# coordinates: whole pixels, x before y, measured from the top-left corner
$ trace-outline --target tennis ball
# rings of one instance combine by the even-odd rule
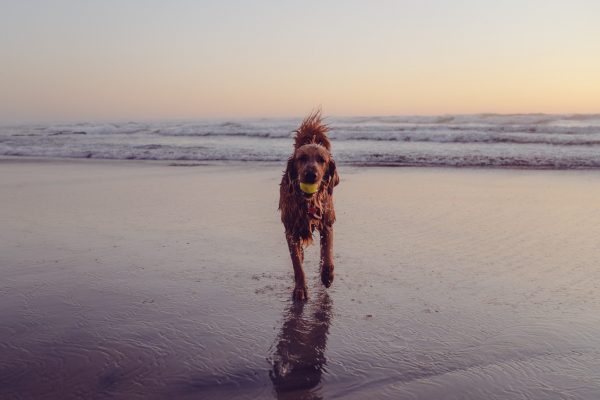
[[[306,183],[300,182],[300,189],[305,193],[309,194],[313,194],[317,192],[319,187],[318,183],[314,183],[310,184],[311,183]]]

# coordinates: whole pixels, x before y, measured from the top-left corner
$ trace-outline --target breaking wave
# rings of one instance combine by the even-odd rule
[[[560,115],[538,114],[480,114],[472,115],[406,116],[327,118],[336,156],[341,163],[375,165],[411,165],[564,168],[600,168],[600,161],[597,156],[600,146],[600,114],[566,114]],[[242,120],[221,120],[154,122],[42,124],[5,126],[0,128],[0,156],[163,160],[216,161],[282,161],[289,156],[293,131],[299,125],[300,119],[246,119]]]

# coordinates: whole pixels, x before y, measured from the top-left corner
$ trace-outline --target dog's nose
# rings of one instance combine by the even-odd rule
[[[307,171],[305,174],[305,181],[306,179],[307,183],[311,183],[315,182],[316,178],[317,177],[315,172],[311,171]]]

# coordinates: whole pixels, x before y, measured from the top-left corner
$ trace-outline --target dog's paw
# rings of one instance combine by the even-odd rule
[[[333,282],[334,278],[334,266],[332,265],[323,265],[321,269],[321,280],[323,284],[326,288],[329,288]]]
[[[294,288],[293,295],[293,299],[297,301],[304,301],[308,299],[308,295],[306,286],[297,286]]]

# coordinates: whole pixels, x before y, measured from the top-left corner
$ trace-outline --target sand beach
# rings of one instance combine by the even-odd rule
[[[336,280],[328,291],[321,286],[318,275],[318,246],[310,247],[305,260],[310,298],[306,304],[292,302],[293,273],[277,209],[279,179],[283,166],[277,163],[207,163],[190,167],[172,166],[167,162],[10,159],[0,160],[0,399],[160,399],[164,398],[237,399],[600,399],[600,171],[364,167],[340,166],[341,183],[336,189]]]

